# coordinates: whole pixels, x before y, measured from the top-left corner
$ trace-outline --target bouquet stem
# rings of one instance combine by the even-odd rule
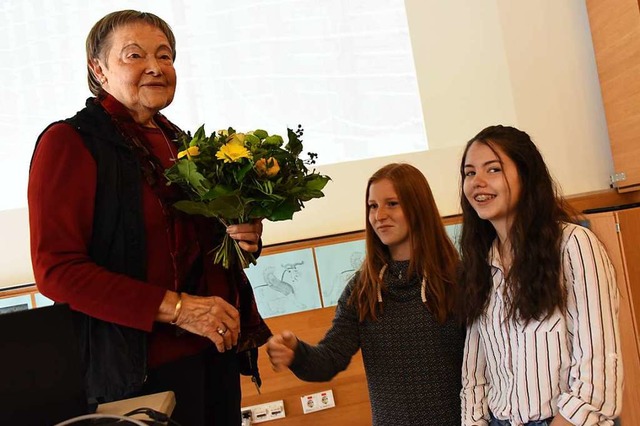
[[[225,233],[222,242],[213,249],[214,259],[214,264],[221,264],[226,270],[238,262],[242,269],[246,268],[251,264],[257,264],[256,260],[253,254],[245,251],[239,246],[238,242]],[[225,226],[229,225],[223,219],[219,219]]]

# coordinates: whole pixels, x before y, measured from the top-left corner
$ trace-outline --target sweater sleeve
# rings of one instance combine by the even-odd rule
[[[316,347],[299,340],[294,361],[290,368],[297,377],[303,380],[317,382],[330,380],[337,374],[347,368],[353,356],[360,348],[359,324],[356,309],[346,303],[350,297],[353,280],[344,290],[339,300],[331,327]]]
[[[91,240],[96,183],[96,164],[91,154],[85,146],[79,134],[69,125],[61,123],[52,126],[42,135],[33,158],[29,179],[28,194],[32,262],[36,283],[40,292],[54,301],[68,303],[73,309],[105,321],[143,330],[150,331],[166,290],[107,270],[93,262],[88,253],[88,248]]]
[[[581,227],[573,226],[563,249],[564,278],[567,286],[567,319],[573,348],[568,391],[560,395],[558,402],[560,413],[573,424],[587,424],[591,425],[612,424],[612,420],[620,413],[622,396],[622,381],[623,375],[618,322],[619,297],[615,277],[615,272],[603,246],[591,231]]]

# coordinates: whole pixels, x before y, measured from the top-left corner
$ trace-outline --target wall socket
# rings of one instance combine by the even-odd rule
[[[273,401],[257,405],[241,408],[243,418],[250,415],[251,420],[251,424],[255,424],[278,419],[286,417],[283,400],[279,400],[277,401]]]
[[[316,393],[304,396],[301,397],[301,402],[304,414],[335,407],[335,401],[333,395],[332,390],[327,390]]]

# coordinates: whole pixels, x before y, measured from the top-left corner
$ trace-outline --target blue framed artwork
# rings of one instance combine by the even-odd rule
[[[445,229],[452,242],[453,242],[457,250],[460,251],[460,247],[459,244],[462,228],[462,224],[453,224],[445,226]]]
[[[256,265],[252,265],[245,271],[251,283],[260,313],[265,318],[293,313],[322,307],[318,288],[318,284],[312,248],[270,255],[260,256]]]
[[[361,266],[365,256],[365,240],[357,240],[348,242],[319,247],[315,247],[316,258],[323,302],[324,307],[336,305],[339,298],[342,293],[345,286]]]
[[[35,293],[35,301],[36,307],[40,307],[53,305],[54,301],[44,296],[40,293]]]
[[[0,299],[0,314],[19,311],[26,310],[33,308],[30,295],[20,295],[18,296],[8,297]]]

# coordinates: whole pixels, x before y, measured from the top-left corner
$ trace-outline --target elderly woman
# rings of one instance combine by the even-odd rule
[[[209,219],[183,215],[171,206],[181,195],[178,188],[167,185],[162,171],[171,165],[178,152],[173,142],[180,130],[158,112],[172,103],[176,85],[175,38],[168,24],[153,14],[127,10],[108,14],[95,24],[86,39],[89,88],[96,97],[87,99],[86,106],[72,118],[51,124],[39,137],[32,162],[28,191],[33,268],[39,291],[57,302],[68,303],[75,313],[88,396],[93,402],[106,402],[142,393],[172,390],[176,393],[175,419],[185,425],[240,424],[240,395],[239,372],[247,368],[257,372],[251,353],[271,335],[258,313],[250,286],[242,270],[226,270],[214,264],[207,254],[227,231],[248,252],[258,252],[262,227],[259,222],[230,226],[225,230]]]

